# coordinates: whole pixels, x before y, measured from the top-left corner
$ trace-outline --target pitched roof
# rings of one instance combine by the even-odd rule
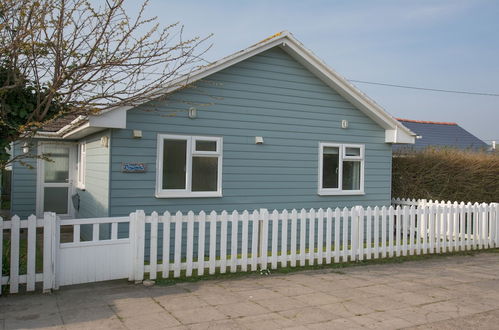
[[[75,114],[70,114],[63,117],[57,119],[48,123],[43,126],[43,131],[46,132],[56,132],[58,131],[62,128],[70,124],[79,116]]]
[[[405,148],[410,148],[418,150],[428,147],[450,147],[462,149],[470,149],[475,150],[488,148],[487,144],[461,127],[457,123],[451,122],[439,122],[402,119],[397,119],[411,130],[417,133],[418,137],[415,144]],[[404,147],[397,146],[396,149],[404,149]]]
[[[329,67],[313,53],[302,45],[289,31],[282,31],[245,49],[228,56],[174,80],[166,87],[151,92],[148,99],[153,99],[180,89],[187,85],[197,81],[274,47],[279,47],[314,74],[326,84],[341,95],[378,124],[385,129],[385,142],[390,143],[414,143],[416,134],[399,122],[382,108],[339,74]],[[91,116],[78,122],[82,124],[87,123],[90,127],[98,127],[123,128],[125,124],[121,122],[117,123],[115,119],[111,121],[106,118],[111,112],[122,112],[121,118],[126,118],[126,111],[134,107],[118,107],[103,111],[97,116]],[[71,137],[71,133],[60,135],[66,138]],[[80,135],[83,130],[79,130]]]

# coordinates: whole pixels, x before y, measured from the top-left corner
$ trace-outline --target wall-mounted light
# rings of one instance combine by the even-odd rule
[[[255,144],[263,144],[264,142],[264,141],[263,137],[259,136],[256,136],[255,139]]]
[[[109,139],[108,136],[102,136],[100,140],[101,144],[101,146],[107,148],[109,143]]]
[[[25,142],[22,147],[22,152],[25,154],[29,153],[30,148],[29,147],[28,143],[26,142]]]
[[[132,136],[134,139],[138,139],[142,138],[142,131],[140,130],[133,130],[132,135]]]
[[[348,128],[349,124],[348,120],[342,120],[341,123],[341,128],[345,129]]]
[[[190,109],[189,107],[188,113],[188,117],[191,119],[197,118],[197,109],[193,107],[191,107]]]

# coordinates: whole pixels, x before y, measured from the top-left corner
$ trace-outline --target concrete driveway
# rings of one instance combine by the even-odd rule
[[[171,328],[194,329],[223,329],[227,328],[266,329],[288,328],[301,329],[336,329],[367,328],[371,329],[424,328],[446,329],[467,328],[497,329],[499,325],[499,252],[478,254],[474,256],[456,256],[404,263],[345,268],[341,270],[304,271],[286,275],[250,276],[229,280],[205,281],[167,286],[146,287],[121,281],[66,287],[50,295],[28,294],[0,298],[0,329],[41,328],[122,329],[156,329]]]

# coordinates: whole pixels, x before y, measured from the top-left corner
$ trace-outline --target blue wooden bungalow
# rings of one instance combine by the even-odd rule
[[[194,211],[310,208],[363,205],[386,205],[390,203],[392,145],[399,143],[412,144],[416,135],[405,127],[308,50],[288,32],[283,32],[178,79],[162,91],[164,97],[135,107],[119,107],[94,116],[79,117],[61,127],[52,127],[39,134],[33,145],[23,147],[24,141],[16,142],[15,152],[49,153],[53,161],[31,160],[32,169],[18,164],[13,165],[12,213],[24,216],[34,213],[40,215],[45,211],[55,211],[62,217],[101,217],[125,215],[140,208],[146,211]]]

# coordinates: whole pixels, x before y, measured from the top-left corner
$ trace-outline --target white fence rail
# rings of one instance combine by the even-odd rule
[[[332,263],[420,254],[441,253],[499,247],[499,203],[471,204],[394,200],[397,206],[368,208],[356,207],[351,208],[269,211],[263,209],[254,211],[188,214],[153,213],[149,215],[139,210],[127,217],[61,220],[52,213],[46,213],[42,220],[32,216],[25,220],[14,217],[9,221],[0,221],[0,250],[4,245],[9,248],[9,273],[2,275],[0,285],[8,285],[11,293],[18,292],[20,284],[26,284],[26,291],[35,290],[35,282],[43,282],[43,290],[57,289],[61,285],[65,285],[123,278],[140,282],[147,276],[155,280],[159,273],[163,278],[242,271]],[[43,256],[43,272],[36,272],[37,246]],[[20,261],[21,249],[26,249],[26,258]],[[9,245],[2,242],[4,236],[10,240]],[[19,274],[24,266],[26,274]],[[37,234],[37,228],[44,232]]]

